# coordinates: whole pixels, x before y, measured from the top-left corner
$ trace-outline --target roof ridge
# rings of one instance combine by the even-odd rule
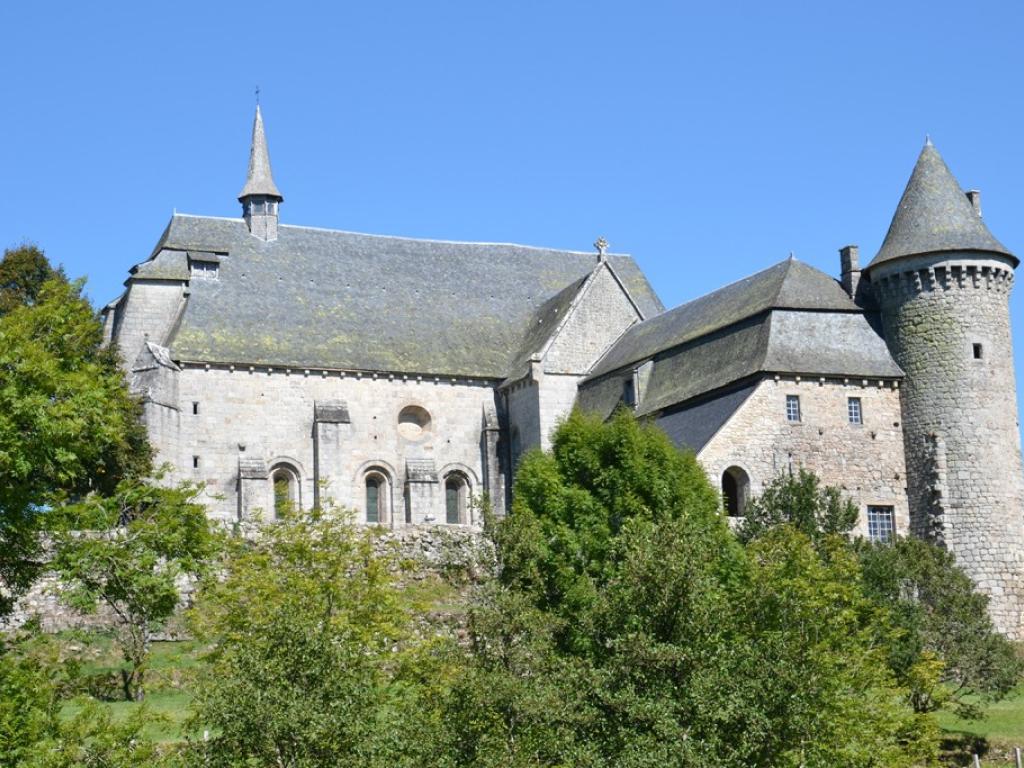
[[[537,251],[555,252],[574,255],[595,256],[593,251],[574,250],[550,246],[531,245],[511,242],[489,241],[459,240],[380,234],[341,229],[281,223],[278,229],[293,229],[349,235],[379,239],[413,242],[458,245],[500,246]],[[172,217],[206,219],[244,223],[244,218],[235,217],[215,216],[175,212]],[[634,258],[631,253],[607,253],[606,257]]]

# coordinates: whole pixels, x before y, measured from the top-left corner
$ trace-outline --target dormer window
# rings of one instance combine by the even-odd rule
[[[191,260],[190,265],[190,274],[192,279],[217,279],[219,274],[219,262],[211,261]]]

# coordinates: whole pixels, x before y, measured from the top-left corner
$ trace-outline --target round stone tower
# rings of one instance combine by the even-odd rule
[[[1024,490],[1008,300],[1018,259],[993,237],[981,217],[978,192],[963,192],[934,146],[928,141],[921,153],[879,252],[864,272],[881,312],[885,337],[894,358],[906,374],[901,396],[912,533],[944,544],[990,600],[990,613],[997,627],[1012,638],[1024,638]]]

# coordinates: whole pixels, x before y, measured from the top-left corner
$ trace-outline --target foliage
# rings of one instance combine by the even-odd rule
[[[25,636],[6,641],[0,648],[0,765],[18,768],[32,752],[34,745],[55,732],[60,704],[58,689],[53,678],[52,668],[34,654],[21,652],[29,641]]]
[[[101,349],[102,336],[98,320],[81,294],[82,282],[69,284],[62,276],[45,281],[32,303],[18,305],[0,317],[0,580],[6,589],[0,590],[0,615],[10,610],[14,598],[32,582],[38,571],[38,510],[71,497],[79,497],[92,490],[109,493],[123,477],[148,471],[150,451],[139,418],[139,405],[128,393],[114,350]]]
[[[178,754],[170,750],[161,750],[156,743],[144,737],[143,730],[151,718],[143,707],[121,722],[115,721],[107,710],[93,702],[87,702],[79,713],[69,721],[60,723],[51,736],[33,745],[27,758],[22,764],[24,768],[174,768],[181,765]]]
[[[801,468],[797,476],[784,473],[771,482],[760,497],[752,500],[739,534],[746,541],[755,541],[782,524],[792,524],[812,539],[823,553],[833,552],[842,545],[856,553],[862,567],[862,590],[882,614],[889,629],[886,637],[887,661],[900,685],[906,689],[914,712],[925,713],[948,707],[964,718],[980,718],[983,704],[1004,697],[1021,681],[1024,668],[1011,643],[995,631],[987,611],[988,598],[977,591],[971,579],[956,564],[954,556],[940,546],[917,539],[900,538],[890,543],[875,543],[838,536],[850,533],[857,521],[857,508],[835,487],[822,487],[814,474]]]
[[[32,243],[24,243],[12,249],[6,249],[0,262],[0,316],[7,314],[17,307],[34,305],[39,296],[40,290],[45,282],[52,279],[67,282],[62,269],[51,267],[43,251]]]
[[[357,531],[343,514],[288,512],[279,521],[261,526],[252,537],[233,540],[222,580],[211,580],[203,589],[193,616],[196,635],[213,646],[209,671],[200,681],[195,700],[195,729],[209,729],[216,735],[195,749],[197,764],[205,766],[276,765],[303,768],[318,766],[415,766],[432,764],[421,752],[430,748],[432,708],[427,702],[435,679],[433,643],[414,634],[414,615],[394,581],[388,561],[374,554],[373,530]]]
[[[816,542],[834,534],[848,534],[855,526],[859,517],[858,509],[848,497],[843,496],[840,489],[832,486],[822,487],[818,478],[813,472],[800,468],[796,476],[791,473],[782,473],[772,480],[764,489],[761,495],[750,500],[737,534],[743,542],[748,542],[762,535],[771,528],[784,524],[791,525]]]
[[[106,710],[89,701],[82,701],[74,718],[65,721],[61,713],[67,697],[79,681],[79,666],[75,659],[64,656],[60,644],[51,637],[41,633],[38,626],[28,626],[6,640],[0,650],[0,764],[8,768],[127,768],[132,765],[147,768],[173,768],[173,755],[160,754],[152,743],[143,736],[141,728],[152,720],[145,710],[136,711],[125,723],[115,723]]]
[[[153,635],[171,616],[179,601],[179,582],[182,577],[201,575],[215,551],[216,542],[203,506],[195,502],[199,489],[186,483],[169,489],[145,481],[123,481],[112,496],[90,495],[80,503],[61,507],[48,515],[54,530],[56,551],[52,566],[68,586],[60,596],[74,608],[91,613],[102,603],[113,615],[118,643],[127,667],[123,672],[124,693],[127,699],[143,699],[145,670]]]
[[[532,595],[538,608],[550,611],[565,620],[557,640],[562,647],[582,650],[593,642],[593,629],[586,624],[600,598],[602,588],[615,573],[618,554],[615,543],[627,523],[659,524],[682,516],[698,530],[694,534],[708,537],[708,545],[723,552],[723,559],[739,551],[717,513],[718,498],[692,454],[680,454],[657,428],[639,425],[629,411],[621,410],[607,423],[575,410],[553,435],[552,453],[533,452],[524,456],[515,480],[513,510],[496,534],[503,583]]]
[[[594,690],[593,669],[580,661],[557,652],[555,644],[556,623],[551,616],[531,605],[527,595],[493,582],[484,585],[474,601],[467,627],[470,644],[463,651],[459,674],[454,681],[444,705],[444,735],[438,753],[453,765],[480,768],[523,768],[541,765],[592,766],[605,765],[596,752],[600,745],[592,736],[599,728],[600,710],[588,701],[587,692]]]
[[[857,548],[864,570],[864,578],[868,595],[879,604],[887,607],[901,631],[899,640],[890,649],[890,663],[911,691],[913,705],[917,711],[928,712],[947,705],[962,718],[976,718],[982,715],[981,704],[1006,697],[1024,678],[1024,662],[1017,655],[1013,644],[995,631],[987,611],[988,598],[976,591],[973,581],[956,564],[953,554],[933,544],[915,539],[900,539],[889,546],[860,542]]]
[[[662,434],[621,411],[607,424],[575,412],[555,431],[552,454],[525,456],[517,478],[513,514],[497,527],[502,586],[485,592],[473,608],[472,640],[444,720],[458,766],[579,765],[625,768],[740,766],[911,766],[930,759],[936,746],[931,720],[914,714],[884,661],[885,625],[875,605],[863,597],[858,560],[840,546],[821,558],[817,551],[836,546],[826,537],[817,542],[788,525],[766,533],[744,551],[719,515],[716,495],[691,455],[678,454]]]

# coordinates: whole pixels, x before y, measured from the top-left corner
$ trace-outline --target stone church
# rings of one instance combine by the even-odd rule
[[[521,245],[420,240],[289,225],[279,219],[283,196],[273,180],[263,121],[257,106],[240,219],[174,214],[150,256],[131,268],[124,293],[103,310],[106,338],[120,349],[159,460],[172,466],[172,478],[203,482],[211,516],[226,521],[271,516],[286,502],[307,508],[328,499],[356,511],[361,521],[387,526],[480,524],[476,499],[486,493],[499,515],[508,510],[512,473],[523,451],[548,447],[552,428],[574,405],[606,416],[623,405],[660,427],[679,446],[693,451],[723,495],[723,514],[742,516],[747,500],[780,473],[807,466],[829,484],[842,486],[862,511],[858,533],[879,540],[912,533],[945,542],[992,600],[992,617],[1009,635],[1024,637],[1024,495],[1008,302],[1017,258],[990,233],[981,216],[978,192],[963,192],[931,142],[923,148],[879,252],[862,270],[856,246],[841,248],[839,280],[792,258],[667,312],[635,261],[598,241],[593,252],[562,251]]]

